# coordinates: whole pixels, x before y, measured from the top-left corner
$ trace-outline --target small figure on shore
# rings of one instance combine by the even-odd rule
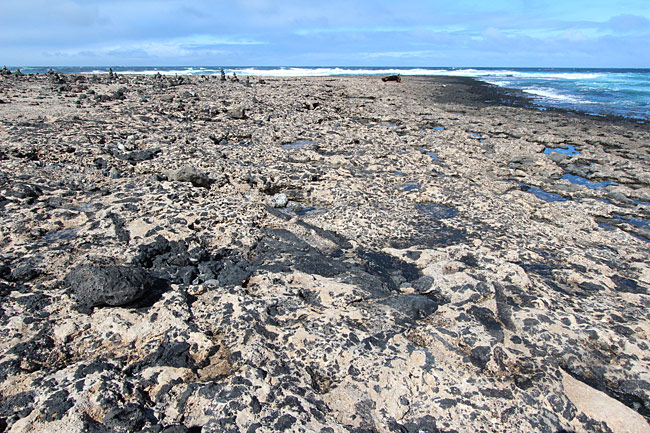
[[[382,78],[382,81],[385,82],[394,81],[398,83],[401,83],[401,76],[399,75],[390,75],[392,76],[387,76]]]
[[[220,81],[224,82],[226,81],[226,77],[225,73],[223,69],[220,70],[221,76]]]
[[[246,87],[250,87],[251,85],[250,80],[250,76],[246,76],[245,85]]]

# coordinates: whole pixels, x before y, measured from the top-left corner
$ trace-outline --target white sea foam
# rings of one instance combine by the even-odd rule
[[[242,68],[226,69],[226,72],[235,72],[239,75],[272,76],[287,77],[316,76],[330,76],[353,75],[388,75],[392,74],[411,75],[441,75],[448,71],[433,69],[414,68],[410,69],[390,68],[375,69],[343,68],[339,67],[335,68],[312,68],[290,67],[284,67],[280,68],[269,69],[255,68]]]
[[[430,69],[426,68],[357,68],[335,67],[286,67],[270,68],[248,67],[239,67],[235,68],[224,68],[227,73],[235,72],[239,75],[291,77],[314,76],[369,75],[383,75],[400,74],[406,76],[420,75],[425,76],[441,75],[446,76],[461,76],[479,78],[486,80],[490,78],[500,79],[509,77],[521,78],[556,79],[579,80],[590,80],[598,78],[602,74],[594,73],[550,72],[529,72],[504,69],[500,70],[485,70],[470,68],[455,68],[451,69],[443,68]],[[165,75],[208,75],[220,73],[220,69],[201,67],[183,67],[173,68],[157,67],[149,69],[134,69],[115,71],[117,73],[129,75],[135,74],[150,75],[160,74]],[[97,69],[83,73],[94,74],[108,73],[107,71]]]
[[[521,90],[526,93],[542,97],[542,98],[549,99],[562,102],[575,103],[585,104],[586,103],[590,103],[589,101],[583,100],[574,96],[570,96],[559,93],[554,89],[546,88],[526,87]]]
[[[173,70],[158,69],[144,70],[140,71],[136,70],[116,71],[120,74],[131,75],[135,74],[142,75],[154,75],[158,74],[165,75],[193,75],[202,74],[206,75],[215,74],[219,73],[219,70],[214,69],[198,68],[183,68],[181,69],[171,69]]]

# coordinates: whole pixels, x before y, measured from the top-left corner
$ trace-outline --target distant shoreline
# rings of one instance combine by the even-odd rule
[[[504,68],[458,67],[290,67],[228,66],[113,66],[77,66],[73,67],[51,67],[56,73],[106,74],[111,68],[116,74],[130,75],[203,76],[220,75],[222,68],[227,75],[262,77],[316,77],[378,76],[399,74],[405,77],[429,77],[438,76],[454,78],[470,78],[502,88],[508,93],[504,100],[543,110],[561,109],[598,117],[626,118],[645,123],[650,122],[650,69],[568,68]],[[22,73],[47,73],[50,67],[20,67]]]

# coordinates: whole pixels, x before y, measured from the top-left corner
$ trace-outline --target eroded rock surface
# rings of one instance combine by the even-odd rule
[[[15,432],[436,432],[589,432],[650,431],[650,225],[650,133],[647,124],[531,109],[527,100],[466,79],[405,77],[400,84],[383,83],[378,77],[222,80],[217,77],[74,76],[53,73],[47,76],[7,74],[0,81],[0,224],[0,430]]]

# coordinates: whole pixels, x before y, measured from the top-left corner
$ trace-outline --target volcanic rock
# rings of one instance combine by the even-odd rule
[[[65,276],[64,284],[74,293],[77,306],[80,312],[89,314],[95,306],[122,306],[133,302],[141,298],[151,290],[153,284],[151,276],[139,268],[126,266],[101,266],[85,265],[72,270]]]

